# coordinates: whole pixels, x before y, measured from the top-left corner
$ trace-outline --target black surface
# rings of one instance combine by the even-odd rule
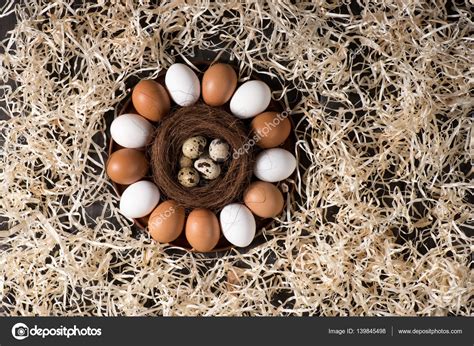
[[[0,40],[3,40],[6,36],[8,31],[14,28],[16,22],[14,14],[9,15],[0,19]],[[0,231],[9,229],[7,222],[9,220],[3,216],[0,214]],[[2,109],[4,105],[0,103],[0,120],[4,120],[7,119],[7,116]],[[0,136],[0,147],[4,148],[3,147],[3,140]],[[0,44],[0,54],[4,52],[3,46]],[[11,82],[7,84],[14,85]],[[1,250],[1,244],[0,247]]]
[[[0,19],[0,39],[4,39],[7,35],[8,31],[14,28],[16,22],[15,17],[13,13],[9,15]],[[0,52],[4,53],[3,52],[3,48],[0,48]]]

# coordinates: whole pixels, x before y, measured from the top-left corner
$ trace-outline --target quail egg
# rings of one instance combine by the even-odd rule
[[[184,143],[182,147],[182,151],[185,156],[191,159],[196,159],[203,153],[207,143],[207,141],[204,137],[200,136],[196,136],[194,137],[188,138]]]
[[[230,154],[230,149],[229,144],[224,141],[220,139],[215,139],[210,143],[209,148],[209,154],[212,159],[217,162],[223,162],[229,158]]]
[[[221,171],[221,167],[217,164],[211,159],[207,158],[202,158],[195,161],[194,164],[195,169],[206,179],[211,180],[215,179],[220,175]]]
[[[178,182],[182,185],[186,187],[194,187],[198,185],[200,178],[199,174],[198,173],[194,168],[190,167],[184,167],[179,170],[178,175]]]
[[[181,155],[179,162],[179,167],[181,168],[192,167],[193,165],[193,160],[183,155]]]

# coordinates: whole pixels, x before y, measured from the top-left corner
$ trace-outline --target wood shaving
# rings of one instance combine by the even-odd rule
[[[0,19],[15,11],[17,25],[0,44],[0,94],[2,119],[0,123],[0,213],[5,226],[0,234],[0,315],[86,315],[105,316],[130,315],[371,315],[472,315],[474,290],[472,269],[473,201],[472,139],[473,75],[472,4],[468,1],[356,1],[349,7],[344,1],[267,5],[254,1],[224,3],[169,1],[158,7],[147,2],[126,0],[74,6],[72,0],[26,0],[21,4],[10,0],[0,7]],[[154,243],[118,212],[118,200],[105,173],[107,117],[129,94],[134,78],[154,78],[178,58],[192,61],[199,49],[216,53],[216,59],[238,61],[241,81],[255,72],[282,85],[272,96],[287,103],[298,122],[296,152],[300,164],[295,180],[288,181],[287,208],[271,229],[264,230],[265,242],[242,254],[236,251],[213,257],[176,251]]]

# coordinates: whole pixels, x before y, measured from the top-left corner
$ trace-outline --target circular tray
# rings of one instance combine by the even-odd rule
[[[264,219],[254,215],[256,220],[257,232],[253,241],[248,247],[252,247],[256,243],[256,239],[261,235],[261,230],[272,223],[274,219],[268,218]],[[172,246],[181,248],[188,251],[194,251],[186,239],[184,230],[177,239],[169,244]],[[213,250],[209,251],[210,253],[227,251],[235,247],[227,241],[221,231],[221,236],[219,242]],[[119,116],[128,113],[138,113],[133,106],[130,93],[119,112]],[[292,152],[296,141],[294,131],[291,131],[287,139],[280,147]],[[282,103],[277,102],[272,99],[266,111],[273,111],[280,112],[284,111],[284,107]],[[147,230],[148,220],[149,216],[134,219],[135,225],[143,230]],[[109,152],[108,150],[109,157],[114,152],[123,148],[110,137]],[[192,62],[200,71],[205,71],[211,64],[208,62]],[[128,185],[123,185],[112,182],[116,192],[120,197]],[[155,80],[163,86],[165,86],[165,78],[166,70],[162,70]],[[168,116],[172,116],[173,112],[181,106],[174,103],[170,96],[171,104],[171,108]],[[251,119],[242,120],[250,135],[250,125]],[[140,150],[144,151],[148,159],[150,159],[150,153],[151,145]],[[229,101],[221,107],[230,114]],[[149,173],[143,179],[153,181],[150,167]],[[257,153],[264,150],[255,145],[254,150]],[[202,80],[203,73],[197,73],[198,79]],[[288,118],[294,130],[294,123],[289,115]],[[260,80],[257,76],[252,76],[252,79]],[[198,102],[203,102],[202,95]],[[186,210],[186,216],[189,214],[190,210]],[[252,181],[259,180],[254,177]],[[242,83],[239,83],[237,87],[238,88]],[[234,201],[238,203],[243,201]]]

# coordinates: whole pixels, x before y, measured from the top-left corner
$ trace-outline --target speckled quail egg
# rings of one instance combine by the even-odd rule
[[[193,160],[183,155],[181,155],[179,162],[179,167],[182,168],[189,167],[193,167]]]
[[[229,158],[230,154],[230,148],[228,143],[220,139],[215,139],[210,143],[209,148],[209,154],[212,159],[217,162],[223,162]]]
[[[203,158],[199,159],[194,162],[194,166],[199,173],[206,179],[211,180],[215,179],[220,175],[221,171],[221,167],[212,160],[213,159],[207,158]]]
[[[196,136],[194,137],[188,138],[184,143],[182,147],[182,151],[185,156],[191,159],[196,159],[203,153],[207,143],[207,139],[201,136]]]
[[[200,178],[199,174],[198,173],[194,168],[190,167],[184,167],[179,170],[178,175],[178,182],[182,185],[186,187],[194,187],[198,185]]]

